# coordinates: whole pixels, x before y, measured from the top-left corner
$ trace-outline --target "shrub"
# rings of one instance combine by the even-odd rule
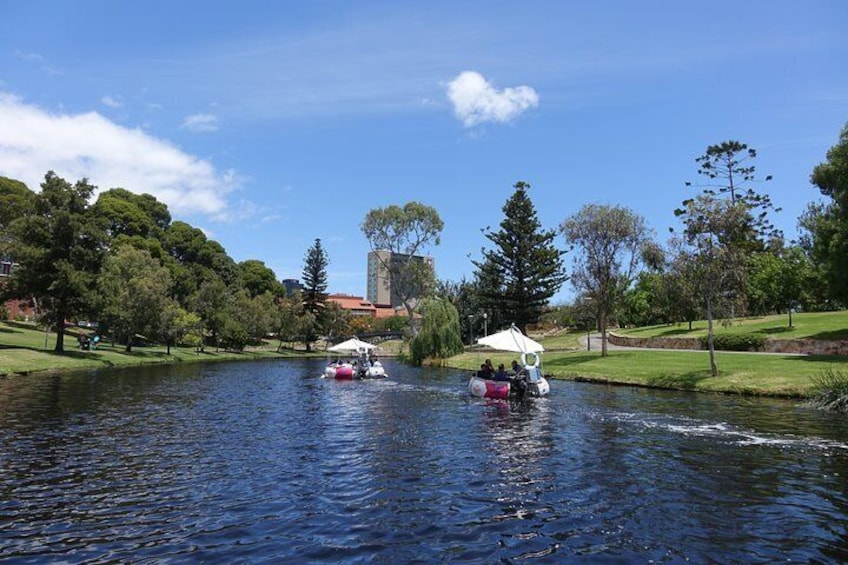
[[[716,350],[731,351],[758,351],[762,349],[767,338],[766,334],[754,333],[749,334],[718,334],[714,335],[714,346]],[[708,349],[708,336],[702,336],[700,340],[703,349]]]
[[[809,402],[812,406],[826,410],[843,413],[848,413],[848,374],[830,369],[822,372],[819,377],[813,377],[814,385],[814,392],[812,397]]]

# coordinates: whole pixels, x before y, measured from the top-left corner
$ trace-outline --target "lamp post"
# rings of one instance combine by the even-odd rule
[[[488,334],[487,329],[487,313],[485,312],[483,313],[484,327],[484,337],[487,337]]]
[[[469,323],[469,346],[473,346],[473,315],[469,314],[471,315],[468,315]]]

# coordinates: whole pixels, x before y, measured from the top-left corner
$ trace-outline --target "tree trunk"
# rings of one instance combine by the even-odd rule
[[[711,374],[714,377],[718,375],[718,370],[715,358],[713,323],[712,304],[711,296],[708,295],[706,299],[708,327],[708,346],[710,362]]]
[[[608,354],[607,347],[607,316],[606,312],[602,312],[600,316],[600,322],[601,344],[601,356],[605,358]]]
[[[63,310],[59,309],[56,314],[56,343],[54,348],[54,352],[60,354],[64,353],[64,318],[65,318]]]

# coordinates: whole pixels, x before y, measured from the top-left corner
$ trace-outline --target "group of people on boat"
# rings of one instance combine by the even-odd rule
[[[517,377],[524,375],[525,371],[519,364],[517,360],[513,360],[511,366],[511,370],[506,370],[504,363],[500,363],[496,371],[491,361],[487,358],[480,368],[477,374],[479,378],[496,381],[511,382]]]

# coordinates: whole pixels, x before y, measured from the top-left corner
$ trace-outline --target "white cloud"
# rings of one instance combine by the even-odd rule
[[[209,114],[195,114],[186,117],[183,121],[182,128],[187,129],[191,131],[204,133],[216,131],[218,129],[217,118],[215,115]]]
[[[117,108],[121,106],[121,102],[110,96],[103,96],[100,101],[105,105],[112,108]]]
[[[0,175],[20,180],[33,190],[38,190],[46,172],[52,170],[70,182],[86,177],[101,190],[119,187],[138,193],[148,193],[167,204],[173,214],[204,214],[216,219],[226,219],[229,215],[226,195],[239,186],[241,179],[234,171],[218,171],[210,162],[188,154],[164,140],[153,137],[138,129],[129,129],[112,122],[95,112],[80,114],[51,114],[35,106],[26,104],[17,97],[0,92]]]
[[[455,114],[467,128],[486,122],[508,122],[516,118],[529,108],[538,106],[539,97],[534,89],[525,85],[512,88],[505,88],[499,91],[479,73],[472,71],[464,71],[448,84],[447,95],[454,108]]]

